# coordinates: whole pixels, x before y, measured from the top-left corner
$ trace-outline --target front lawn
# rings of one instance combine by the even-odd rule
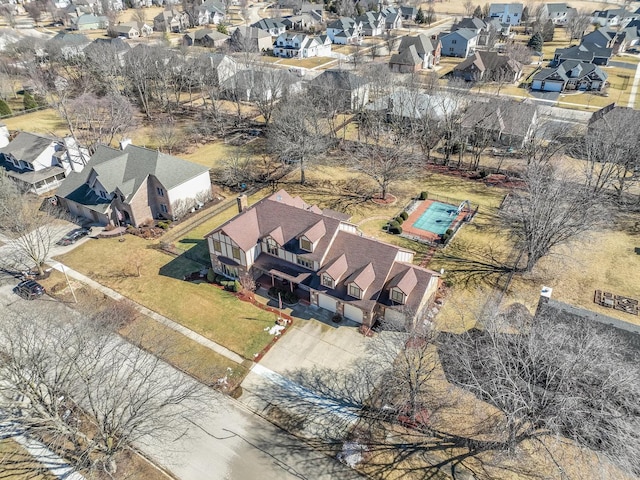
[[[4,480],[54,480],[56,477],[50,473],[40,464],[18,443],[10,438],[4,438],[0,440],[0,477]]]
[[[123,243],[115,239],[90,240],[58,260],[135,301],[171,319],[224,346],[248,359],[252,359],[272,338],[263,329],[273,324],[273,315],[239,300],[231,294],[206,283],[194,283],[182,281],[183,275],[201,269],[202,265],[181,257],[174,258],[152,248],[153,243],[127,234]],[[136,276],[139,265],[140,277]]]

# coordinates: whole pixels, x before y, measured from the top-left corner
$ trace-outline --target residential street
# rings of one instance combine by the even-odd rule
[[[184,417],[184,423],[169,441],[137,445],[145,454],[183,480],[199,480],[203,478],[238,480],[252,479],[275,480],[298,479],[353,479],[361,477],[347,467],[321,453],[316,452],[292,436],[284,432],[265,420],[249,411],[238,402],[211,390],[207,395],[207,401],[212,407],[194,418]],[[41,299],[29,302],[11,292],[17,281],[10,277],[2,277],[0,281],[0,308],[11,311],[37,315],[48,309],[64,312],[68,307],[46,296]]]

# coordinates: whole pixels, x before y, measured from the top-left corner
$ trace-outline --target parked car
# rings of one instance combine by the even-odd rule
[[[57,243],[57,245],[65,246],[73,244],[80,239],[88,235],[90,230],[83,228],[72,230],[72,231],[68,233],[61,239]]]
[[[32,300],[40,297],[46,293],[45,289],[40,284],[33,280],[26,280],[19,283],[14,289],[15,293],[28,300]]]

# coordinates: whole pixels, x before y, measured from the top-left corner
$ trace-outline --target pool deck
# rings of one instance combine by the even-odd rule
[[[413,225],[429,207],[430,205],[434,203],[434,200],[424,200],[409,216],[407,220],[403,223],[402,228],[404,234],[415,236],[433,242],[438,240],[440,236],[438,234],[425,230],[414,227]],[[464,211],[458,214],[451,224],[450,228],[454,228],[458,223],[462,222],[468,212]],[[452,206],[457,209],[457,206]]]

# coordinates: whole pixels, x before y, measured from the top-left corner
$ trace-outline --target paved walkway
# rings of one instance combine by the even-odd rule
[[[119,301],[125,299],[132,304],[136,310],[152,318],[162,324],[182,334],[200,344],[239,364],[243,363],[245,359],[239,355],[223,346],[214,342],[199,334],[175,322],[170,319],[151,310],[125,297],[119,293],[64,265],[56,261],[50,261],[49,264],[55,269],[103,293],[113,299]]]
[[[59,479],[72,480],[85,480],[84,476],[77,472],[62,458],[50,450],[43,444],[22,434],[19,426],[11,423],[0,424],[0,438],[5,438],[9,437],[23,447],[31,456],[54,476]]]
[[[636,97],[640,83],[640,62],[637,67],[632,86],[627,106],[634,109]]]

